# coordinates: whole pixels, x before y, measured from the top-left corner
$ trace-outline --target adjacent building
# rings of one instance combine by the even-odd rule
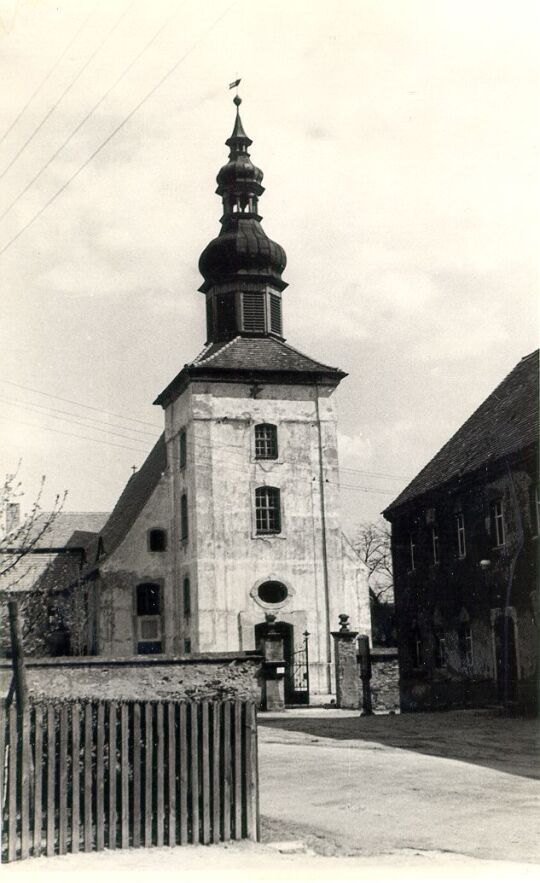
[[[105,654],[182,654],[255,649],[268,612],[276,615],[276,628],[283,634],[287,669],[285,687],[288,701],[306,700],[305,642],[309,638],[309,681],[313,693],[328,694],[334,692],[331,631],[345,611],[356,629],[371,632],[366,569],[342,533],[339,515],[339,476],[334,392],[346,373],[299,352],[284,339],[285,251],[264,233],[259,212],[263,173],[249,159],[250,141],[240,120],[238,96],[234,129],[227,143],[230,158],[217,175],[217,193],[222,199],[221,231],[200,255],[201,291],[206,310],[207,336],[201,352],[180,371],[155,400],[164,412],[165,430],[144,464],[131,478],[98,539],[95,565],[86,576],[93,581],[99,617],[96,634],[97,652]]]
[[[525,357],[386,510],[383,514],[391,523],[400,673],[400,699],[402,711],[458,706],[476,706],[497,703],[532,709],[536,706],[538,685],[538,640],[537,569],[540,538],[538,467],[538,387],[539,351]]]

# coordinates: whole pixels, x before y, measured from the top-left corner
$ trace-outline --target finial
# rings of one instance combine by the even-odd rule
[[[238,94],[233,98],[233,101],[238,108],[241,103],[242,103],[242,99],[240,98]]]

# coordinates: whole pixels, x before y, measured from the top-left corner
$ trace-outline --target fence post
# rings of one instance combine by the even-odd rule
[[[371,687],[370,683],[372,674],[371,665],[370,643],[368,635],[360,635],[358,638],[358,660],[360,668],[360,674],[362,685],[362,715],[370,715],[373,713],[372,704]]]
[[[355,640],[358,633],[349,629],[349,616],[345,614],[339,614],[340,626],[339,631],[330,633],[334,640],[336,688],[336,703],[338,708],[349,709],[356,709],[360,708],[359,691],[359,678]]]

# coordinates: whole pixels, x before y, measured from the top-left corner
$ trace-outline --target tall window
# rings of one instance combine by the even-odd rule
[[[276,459],[278,455],[277,430],[277,426],[270,424],[260,424],[255,427],[255,455],[256,459]]]
[[[416,542],[414,534],[409,534],[409,557],[410,571],[414,571],[416,566]]]
[[[187,540],[189,534],[188,511],[188,504],[187,495],[184,493],[181,498],[180,513],[181,527],[181,540]]]
[[[502,500],[498,500],[492,503],[491,510],[492,534],[495,546],[499,547],[504,545],[506,540],[505,535],[505,524],[503,503]]]
[[[137,640],[137,654],[157,654],[162,652],[161,595],[160,585],[153,583],[143,583],[136,587]]]
[[[440,556],[439,537],[438,528],[435,524],[432,528],[432,550],[433,564],[438,564],[440,560]]]
[[[460,628],[459,635],[459,641],[460,651],[464,665],[468,669],[472,669],[473,663],[473,643],[472,632],[469,623],[463,623]]]
[[[456,521],[456,533],[457,553],[459,558],[466,558],[466,540],[464,515],[461,511],[455,515]]]
[[[444,634],[440,629],[435,634],[435,666],[438,668],[444,668],[447,664],[447,657],[446,638]]]
[[[276,487],[258,487],[255,492],[255,500],[256,530],[257,534],[272,534],[279,533],[281,529],[280,492]]]
[[[183,582],[183,608],[184,616],[186,617],[190,616],[191,612],[191,601],[190,580],[188,576],[185,576]]]
[[[186,432],[183,428],[179,433],[179,465],[180,469],[186,468],[187,458],[187,447]]]
[[[418,627],[413,628],[410,640],[410,649],[411,663],[413,668],[422,668],[424,661],[423,641]]]

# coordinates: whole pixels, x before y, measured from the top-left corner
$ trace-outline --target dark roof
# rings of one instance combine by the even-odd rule
[[[384,512],[386,514],[406,503],[450,481],[474,472],[485,465],[489,465],[538,443],[539,350],[523,358],[501,383]]]
[[[148,500],[166,469],[167,463],[165,439],[163,433],[156,443],[143,464],[130,478],[100,534],[104,554],[109,555],[124,539]]]
[[[296,382],[322,380],[337,383],[347,374],[337,368],[328,366],[305,355],[280,339],[264,336],[255,337],[237,336],[231,340],[208,344],[192,362],[185,365],[183,369],[171,383],[156,399],[155,404],[165,404],[181,392],[190,378],[236,380],[245,383],[249,379],[270,382]]]

